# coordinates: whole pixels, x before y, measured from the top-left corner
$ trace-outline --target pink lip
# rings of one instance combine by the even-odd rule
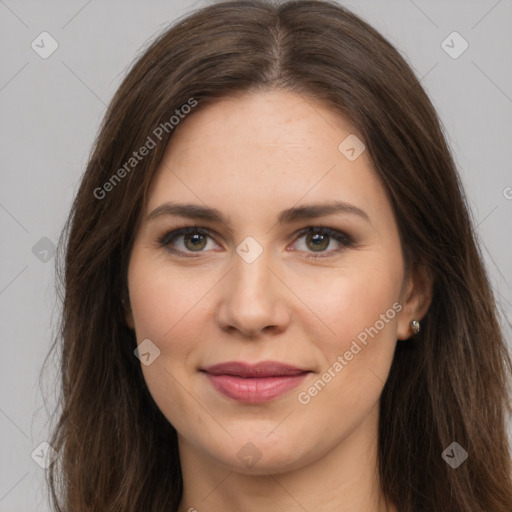
[[[263,403],[274,399],[299,385],[310,371],[273,361],[265,361],[252,365],[240,362],[228,362],[215,365],[203,369],[213,387],[222,394],[230,398],[247,403]]]

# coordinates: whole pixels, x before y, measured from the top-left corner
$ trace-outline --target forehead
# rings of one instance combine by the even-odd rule
[[[306,152],[310,153],[311,160],[319,157],[313,150],[321,148],[334,158],[338,157],[339,136],[343,134],[348,135],[355,132],[350,123],[325,105],[317,101],[295,93],[279,90],[263,92],[252,92],[225,98],[201,108],[182,123],[171,140],[168,149],[175,162],[190,147],[197,153],[212,151],[232,157],[234,153],[239,153],[242,158],[256,148],[259,152],[262,159],[281,153],[280,158],[303,157]]]
[[[168,200],[177,198],[205,204],[223,210],[234,208],[239,213],[244,211],[268,213],[270,206],[289,207],[299,201],[342,200],[363,204],[375,215],[387,208],[385,194],[365,150],[352,162],[340,149],[340,144],[349,137],[357,136],[349,121],[322,103],[291,92],[269,91],[229,97],[201,108],[181,122],[170,141],[150,189],[148,205],[149,210]]]

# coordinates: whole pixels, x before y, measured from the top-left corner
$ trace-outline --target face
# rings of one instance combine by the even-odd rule
[[[360,433],[374,439],[377,432],[378,400],[388,374],[397,340],[410,337],[411,304],[407,303],[411,288],[405,276],[399,236],[391,205],[366,152],[354,142],[355,132],[348,122],[322,104],[288,92],[275,91],[228,98],[199,110],[182,122],[172,138],[150,188],[144,215],[137,232],[129,264],[128,283],[131,309],[126,318],[142,347],[142,370],[150,392],[161,411],[178,432],[181,449],[192,450],[206,460],[238,471],[258,473],[298,468],[319,459]]]

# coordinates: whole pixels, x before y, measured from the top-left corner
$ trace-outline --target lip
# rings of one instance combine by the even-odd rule
[[[274,361],[265,361],[254,364],[232,361],[214,365],[201,369],[206,375],[212,386],[220,393],[229,398],[246,403],[264,403],[275,399],[299,385],[302,381],[311,371]]]

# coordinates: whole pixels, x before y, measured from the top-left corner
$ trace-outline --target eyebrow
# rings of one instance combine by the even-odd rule
[[[278,217],[278,224],[289,223],[300,220],[316,218],[337,213],[341,213],[358,216],[371,224],[370,218],[366,212],[352,204],[340,201],[309,205],[298,207],[293,207],[282,211]],[[179,216],[194,219],[199,219],[228,224],[227,218],[217,209],[189,203],[175,203],[167,202],[157,207],[148,215],[146,220],[149,221],[161,216],[168,215]]]

